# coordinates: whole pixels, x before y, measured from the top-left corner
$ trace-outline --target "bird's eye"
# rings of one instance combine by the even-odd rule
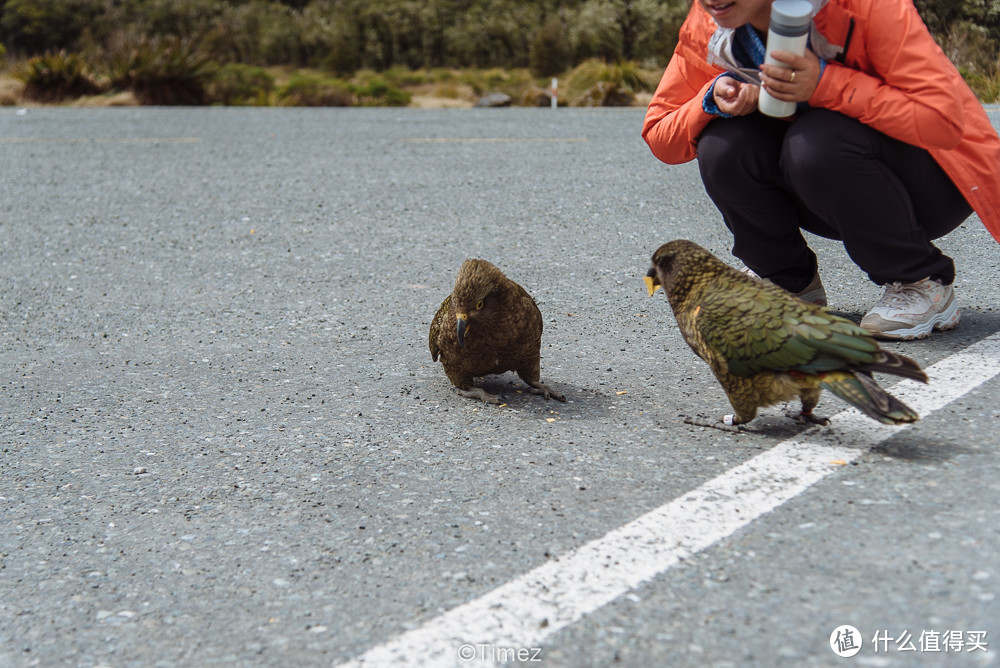
[[[484,303],[481,299],[477,304],[476,308],[478,310],[483,308]]]

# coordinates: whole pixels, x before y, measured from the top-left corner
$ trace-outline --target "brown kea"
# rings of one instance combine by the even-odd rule
[[[742,425],[754,419],[759,408],[799,397],[802,407],[799,418],[824,425],[827,420],[812,415],[823,387],[883,424],[898,425],[918,420],[918,414],[878,386],[870,374],[880,372],[927,382],[927,376],[913,359],[880,349],[877,341],[857,325],[820,307],[803,301],[774,284],[747,275],[728,266],[694,242],[679,239],[662,245],[652,256],[652,265],[645,279],[650,297],[658,287],[663,287],[683,337],[695,353],[707,363],[725,391],[736,415],[722,418],[726,425]]]
[[[540,382],[540,349],[543,326],[541,313],[531,296],[517,283],[509,279],[494,265],[482,259],[470,259],[461,264],[452,294],[445,298],[432,321],[429,336],[429,346],[433,362],[441,359],[446,375],[462,396],[499,404],[501,398],[473,385],[474,377],[513,371],[530,386],[530,392],[565,402],[565,397]]]

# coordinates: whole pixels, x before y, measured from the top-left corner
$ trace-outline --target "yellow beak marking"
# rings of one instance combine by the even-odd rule
[[[650,297],[654,295],[657,289],[661,287],[661,286],[654,278],[646,275],[643,279]]]

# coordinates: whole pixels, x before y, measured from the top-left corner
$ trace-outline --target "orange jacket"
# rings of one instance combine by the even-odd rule
[[[829,59],[809,105],[827,108],[856,119],[885,134],[928,150],[963,194],[992,235],[1000,242],[1000,140],[981,104],[950,61],[934,41],[910,0],[828,0],[815,16],[812,44],[839,56]],[[717,117],[703,111],[702,100],[715,79],[724,70],[707,62],[709,40],[718,26],[695,0],[679,34],[679,43],[648,108],[642,134],[655,156],[665,163],[678,164],[695,159],[698,137],[709,122]]]

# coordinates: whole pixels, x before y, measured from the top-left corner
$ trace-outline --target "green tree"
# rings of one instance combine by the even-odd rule
[[[120,34],[181,38],[206,49],[220,62],[265,65],[320,66],[344,76],[361,69],[449,67],[508,68],[530,67],[537,76],[553,75],[595,58],[608,64],[631,60],[649,67],[664,65],[672,53],[680,26],[693,0],[510,0],[0,0],[0,39],[17,58],[62,50],[98,52]],[[1000,0],[913,0],[935,38],[962,69],[984,73],[995,68],[1000,42]]]
[[[102,8],[99,0],[8,0],[3,3],[0,19],[0,38],[11,50],[28,55],[63,49],[72,50],[85,29],[93,18],[99,14]]]
[[[303,65],[302,51],[295,12],[282,4],[265,0],[253,0],[245,4],[225,7],[221,15],[215,19],[212,34],[213,48],[227,62],[235,62],[254,65],[269,65],[280,64]]]
[[[466,2],[467,8],[455,15],[455,22],[446,28],[445,37],[449,52],[449,64],[454,66],[491,67],[528,67],[531,41],[540,23],[538,6],[511,0],[482,0],[478,2]]]
[[[990,78],[994,76],[997,68],[998,50],[1000,43],[1000,0],[915,0],[915,6],[932,34],[948,56],[969,80],[976,81],[985,77]]]
[[[608,62],[619,60],[622,51],[621,38],[621,31],[617,28],[614,8],[610,0],[586,0],[575,11],[570,22],[571,39],[574,47],[573,60],[577,63],[594,58]]]
[[[936,36],[945,35],[956,22],[965,20],[989,29],[997,29],[1000,18],[1000,0],[914,0],[915,5],[931,32]]]
[[[532,73],[539,77],[549,77],[565,71],[570,66],[571,48],[565,24],[559,16],[553,15],[545,23],[538,32],[531,46],[530,59],[530,65]]]

